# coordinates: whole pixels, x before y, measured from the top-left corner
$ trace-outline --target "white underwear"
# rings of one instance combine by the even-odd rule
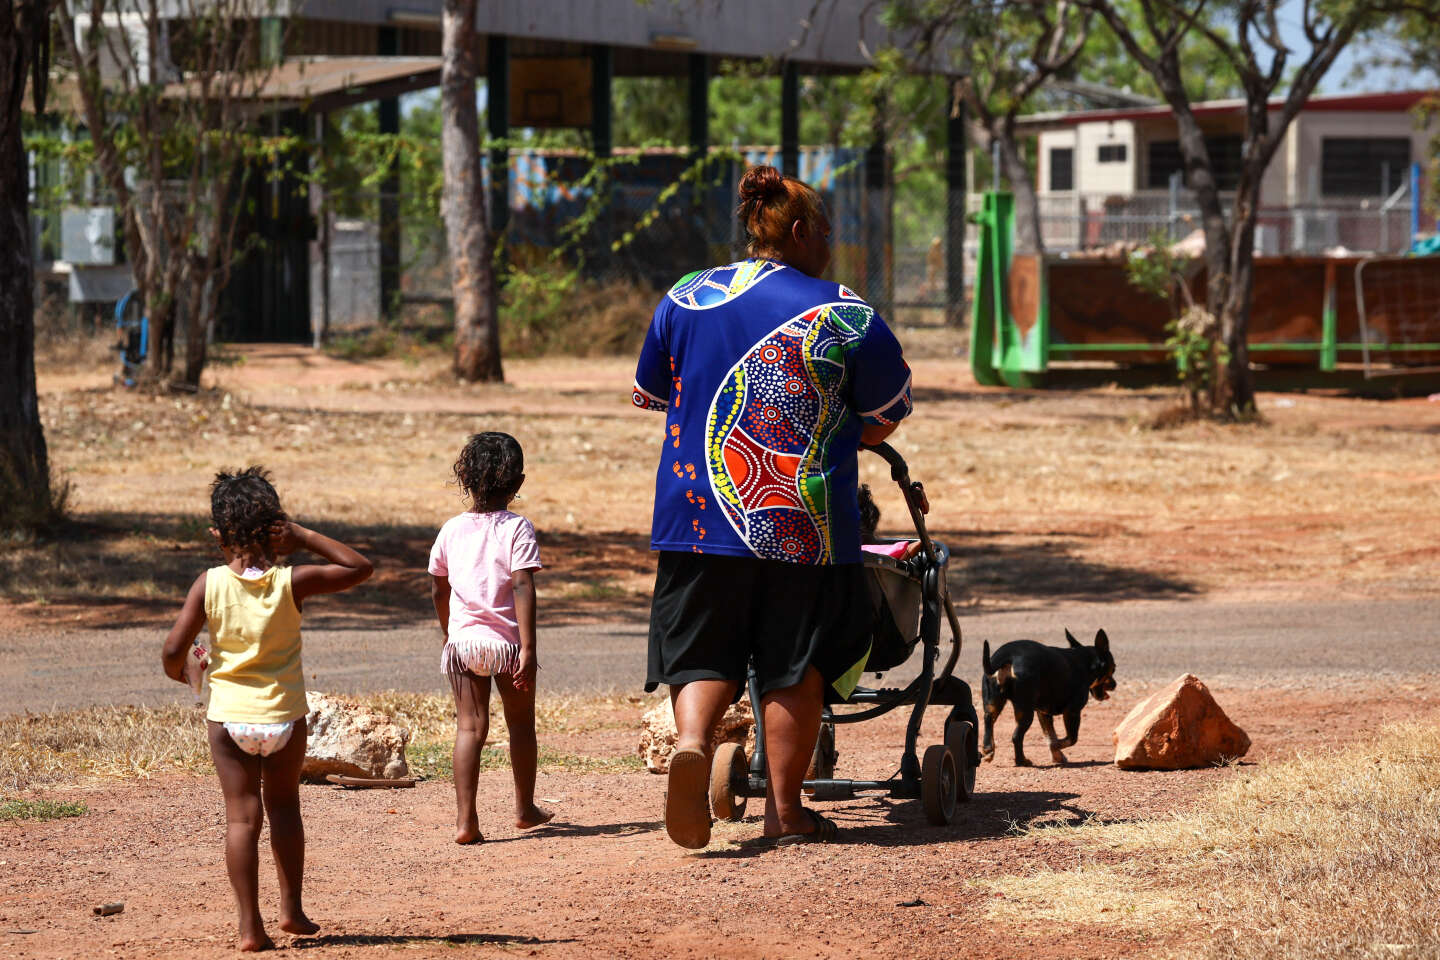
[[[442,650],[441,672],[448,675],[457,675],[468,672],[483,677],[487,677],[504,674],[513,675],[518,672],[521,646],[491,637],[476,638],[472,637],[452,638],[448,639]]]
[[[294,731],[295,721],[280,723],[261,723],[225,722],[223,725],[228,734],[238,747],[247,754],[267,757],[285,747]]]

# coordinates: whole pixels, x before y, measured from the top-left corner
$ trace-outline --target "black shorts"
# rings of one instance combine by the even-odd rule
[[[799,684],[808,666],[815,665],[832,693],[847,699],[865,666],[875,614],[861,564],[805,565],[748,557],[662,551],[659,556],[650,623],[646,691],[653,691],[659,684],[678,685],[701,679],[722,679],[739,684],[736,698],[744,689],[748,661],[753,658],[762,694]]]

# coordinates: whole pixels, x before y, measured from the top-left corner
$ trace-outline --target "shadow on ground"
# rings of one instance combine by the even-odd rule
[[[69,626],[110,628],[166,622],[174,617],[195,578],[222,559],[207,532],[208,520],[201,515],[114,512],[96,514],[65,524],[52,535],[0,551],[0,598],[24,605],[33,618],[62,620]],[[647,619],[649,600],[619,586],[620,578],[653,577],[654,559],[645,536],[627,532],[557,533],[541,530],[537,532],[546,567],[540,582],[547,622],[553,625],[602,619],[610,622]],[[360,588],[321,600],[307,616],[308,625],[330,629],[398,627],[433,617],[428,559],[436,531],[427,526],[395,524],[327,524],[323,532],[359,549],[375,564],[375,575]],[[303,552],[290,559],[296,563],[315,563],[318,558]]]
[[[1097,563],[1078,556],[1079,542],[1108,534],[1091,531],[1050,531],[1038,542],[1017,543],[1000,541],[1013,537],[1005,531],[935,531],[934,536],[949,546],[951,554],[947,580],[953,597],[961,600],[973,596],[1019,600],[1117,602],[1141,599],[1176,599],[1198,595],[1200,590],[1194,583],[1143,569]]]
[[[221,561],[202,516],[142,513],[100,513],[66,525],[53,536],[0,551],[0,598],[20,604],[28,616],[84,628],[162,625],[172,619],[191,584],[203,570]],[[1009,530],[935,531],[953,552],[948,575],[953,596],[963,601],[967,596],[1048,601],[1076,599],[1095,601],[1178,598],[1198,594],[1196,585],[1141,569],[1095,563],[1078,556],[1080,544],[1107,531],[1047,531],[1041,540],[1017,543]],[[545,570],[539,580],[546,623],[559,626],[585,622],[643,622],[648,619],[649,596],[632,585],[652,581],[655,562],[645,535],[626,531],[561,532],[538,530]],[[435,532],[427,526],[392,524],[348,525],[327,525],[325,532],[353,545],[375,562],[375,576],[360,588],[322,600],[307,615],[307,624],[328,629],[374,629],[407,625],[433,617],[428,559]],[[303,552],[291,559],[302,564],[317,559]]]
[[[291,948],[298,950],[340,946],[387,946],[403,948],[428,945],[465,946],[495,945],[500,946],[535,946],[539,945],[576,942],[573,938],[547,939],[527,935],[483,933],[459,933],[444,935],[370,935],[362,934],[328,935],[300,938],[294,941]]]
[[[1046,826],[1078,826],[1091,818],[1091,812],[1075,806],[1076,793],[1037,790],[983,793],[958,807],[952,823],[940,828],[929,823],[919,801],[894,800],[884,797],[856,801],[845,808],[845,820],[833,845],[861,844],[884,847],[924,846],[959,841],[980,841],[1006,838],[1033,822],[1040,821]],[[706,859],[736,859],[759,855],[775,848],[773,841],[757,837],[741,841],[737,847],[706,852],[697,855]]]

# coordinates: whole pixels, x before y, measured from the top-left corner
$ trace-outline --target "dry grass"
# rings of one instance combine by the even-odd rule
[[[213,770],[205,733],[203,712],[192,707],[98,707],[61,713],[0,715],[0,790],[9,792],[95,780],[148,778],[164,772],[208,774]],[[453,707],[448,697],[390,691],[352,697],[365,707],[387,713],[412,732],[410,754],[422,774],[447,776],[455,728]],[[556,695],[539,697],[536,708],[536,725],[538,734],[579,734],[628,724],[637,698]],[[634,758],[591,758],[551,751],[542,754],[542,764],[579,770],[636,768]],[[492,730],[499,734],[504,728],[499,698],[491,698]],[[508,756],[501,751],[490,761],[508,766]]]
[[[1386,728],[1376,740],[1343,750],[1305,755],[1236,775],[1190,809],[1166,819],[1045,830],[1091,851],[1091,859],[1071,870],[984,883],[1005,895],[992,909],[998,918],[1022,925],[1042,916],[1068,923],[1114,923],[1152,933],[1188,929],[1185,955],[1252,960],[1298,960],[1317,957],[1412,958],[1440,956],[1440,874],[1440,727],[1412,724]],[[1203,930],[1204,943],[1196,943],[1194,929]]]
[[[480,428],[512,432],[525,447],[529,479],[517,508],[535,522],[546,556],[542,616],[558,609],[642,608],[654,572],[646,541],[662,419],[638,415],[628,407],[629,358],[508,360],[506,385],[457,385],[442,362],[354,364],[307,356],[240,363],[211,372],[230,388],[181,397],[83,389],[77,376],[42,369],[42,412],[53,465],[71,484],[75,529],[49,542],[0,547],[0,599],[83,604],[96,595],[159,607],[213,560],[203,534],[207,480],[217,468],[259,461],[272,469],[286,507],[301,520],[365,545],[376,554],[377,578],[327,606],[428,618],[424,560],[436,528],[461,507],[449,468],[466,435]],[[1153,597],[1322,583],[1331,588],[1427,589],[1440,547],[1412,533],[1440,525],[1432,463],[1440,461],[1440,407],[1311,396],[1261,397],[1269,422],[1228,427],[1198,422],[1156,432],[1145,424],[1175,401],[1173,391],[1104,389],[1031,393],[975,390],[957,359],[916,360],[916,415],[894,438],[934,505],[929,524],[955,549],[952,587],[958,596],[982,600]],[[903,509],[878,457],[861,459],[861,478],[877,491],[885,531],[903,531]]]
[[[203,714],[194,708],[97,707],[58,714],[19,714],[0,717],[0,789],[13,792],[45,785],[74,783],[91,779],[143,779],[168,770],[196,772],[212,770],[203,724]]]

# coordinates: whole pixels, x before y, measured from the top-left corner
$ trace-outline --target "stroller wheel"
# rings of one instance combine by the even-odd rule
[[[928,821],[933,825],[942,826],[952,822],[956,809],[959,780],[955,757],[948,745],[942,743],[927,747],[922,761],[921,782],[921,799]]]
[[[969,721],[951,721],[946,725],[945,742],[950,748],[959,771],[957,798],[960,802],[968,802],[974,794],[977,764],[972,762],[972,758],[978,757],[977,740],[977,733],[975,725]]]
[[[748,784],[748,763],[742,743],[725,742],[717,747],[713,756],[710,777],[710,802],[713,815],[720,820],[738,821],[743,818],[748,798],[742,793]]]

